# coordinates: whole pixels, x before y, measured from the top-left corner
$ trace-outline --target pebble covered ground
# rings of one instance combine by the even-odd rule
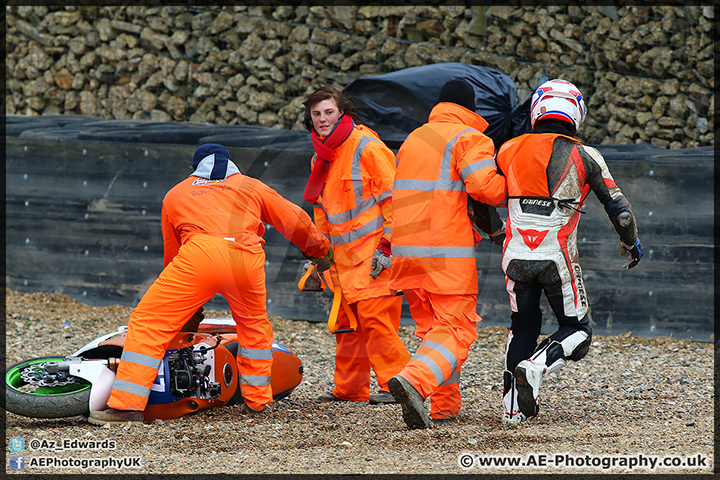
[[[82,416],[64,419],[33,419],[6,413],[6,453],[11,454],[11,437],[25,438],[25,471],[6,469],[7,473],[248,474],[346,474],[629,473],[712,473],[714,466],[713,344],[667,338],[645,339],[628,334],[610,337],[595,337],[589,355],[543,381],[540,416],[515,427],[501,422],[501,375],[507,328],[478,326],[478,337],[462,370],[463,409],[455,422],[424,430],[407,430],[398,405],[371,405],[359,402],[319,403],[317,396],[332,389],[335,341],[324,324],[272,318],[276,341],[289,347],[304,361],[305,379],[287,399],[271,404],[261,416],[246,416],[234,405],[149,424],[100,427],[90,425]],[[123,306],[93,307],[76,302],[68,296],[42,293],[21,293],[6,289],[6,364],[51,354],[70,354],[98,336],[126,324],[132,309]],[[140,466],[79,468],[30,466],[33,456],[66,460],[138,457]],[[35,451],[26,448],[32,439],[53,441],[72,440],[115,440],[115,450]],[[418,344],[411,327],[402,326],[400,332],[411,354]],[[229,318],[229,311],[208,311],[205,318]],[[668,466],[651,465],[651,461],[668,462]]]

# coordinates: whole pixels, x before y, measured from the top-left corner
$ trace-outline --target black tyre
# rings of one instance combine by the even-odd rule
[[[91,383],[81,378],[71,377],[74,382],[56,386],[38,386],[29,383],[23,378],[23,374],[43,375],[47,373],[44,369],[44,365],[48,362],[56,362],[66,360],[61,356],[48,356],[22,361],[5,368],[2,373],[5,379],[5,398],[2,406],[5,410],[18,415],[35,418],[56,418],[69,417],[89,414],[89,400],[91,388]]]
[[[26,129],[19,133],[18,138],[37,140],[56,141],[73,141],[77,140],[80,133],[85,129],[82,125],[78,127],[74,126],[59,127],[55,126],[56,127],[32,129]]]
[[[70,129],[70,133],[77,132],[80,128],[84,128],[88,125],[103,121],[101,117],[91,117],[75,115],[63,115],[49,114],[51,115],[31,116],[6,116],[6,136],[18,136],[28,130],[52,130],[51,136],[57,136],[59,130]],[[27,137],[27,133],[23,138],[30,138],[47,139],[40,136],[35,136]],[[52,141],[56,138],[46,138]],[[67,140],[65,137],[60,140]]]
[[[26,122],[10,123],[6,123],[6,136],[19,136],[23,132],[30,130],[34,130],[52,128],[56,128],[58,124],[51,122]]]

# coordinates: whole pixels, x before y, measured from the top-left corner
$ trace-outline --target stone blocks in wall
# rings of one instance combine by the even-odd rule
[[[6,113],[32,115],[46,113],[95,115],[105,118],[211,122],[221,124],[258,124],[280,128],[301,128],[302,101],[315,89],[326,83],[348,84],[357,78],[437,62],[461,62],[487,66],[507,74],[516,82],[520,101],[529,95],[543,75],[565,78],[578,84],[587,99],[589,114],[580,135],[584,141],[597,144],[649,143],[669,149],[714,144],[714,75],[712,29],[714,8],[695,6],[549,6],[537,7],[491,6],[271,6],[156,7],[138,6],[6,6],[6,76],[7,80]]]

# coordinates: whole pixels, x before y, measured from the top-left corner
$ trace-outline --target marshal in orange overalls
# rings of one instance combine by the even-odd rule
[[[405,366],[410,356],[398,334],[403,297],[394,295],[388,288],[389,270],[382,271],[375,279],[370,276],[372,256],[381,239],[390,237],[392,187],[396,161],[393,152],[384,145],[373,131],[363,126],[355,126],[347,139],[334,150],[323,191],[314,206],[314,219],[319,230],[328,236],[333,246],[337,275],[332,281],[338,281],[358,325],[355,332],[337,334],[334,396],[345,400],[368,401],[372,366],[381,391],[388,391],[387,382]],[[340,308],[336,328],[347,328],[350,322],[346,310]]]
[[[482,133],[489,125],[481,116],[455,103],[441,101],[431,111],[428,122],[411,133],[398,151],[398,167],[393,188],[392,255],[390,289],[404,292],[418,327],[416,331],[422,342],[408,364],[398,375],[409,381],[424,399],[431,395],[431,417],[436,419],[455,418],[461,407],[459,385],[460,369],[476,336],[476,322],[481,320],[476,311],[478,287],[473,230],[467,211],[467,194],[486,204],[496,206],[506,202],[506,180],[496,170],[493,141]]]
[[[164,199],[161,220],[165,252],[165,268],[140,301],[130,317],[127,337],[108,406],[118,410],[143,410],[168,343],[199,308],[217,293],[222,294],[228,302],[237,327],[238,351],[237,362],[242,394],[247,405],[254,410],[262,410],[272,399],[270,380],[273,334],[266,310],[264,231],[267,222],[311,257],[324,257],[328,251],[329,242],[315,227],[307,213],[258,180],[236,172],[217,180],[203,178],[203,172],[209,173],[213,166],[204,166],[202,162],[193,174],[169,191]]]

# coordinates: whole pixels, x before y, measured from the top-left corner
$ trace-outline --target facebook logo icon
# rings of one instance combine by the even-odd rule
[[[13,452],[20,452],[24,451],[24,437],[11,437],[9,441],[9,450]]]
[[[13,470],[24,470],[25,465],[24,460],[24,455],[10,455],[9,457],[10,469]]]

